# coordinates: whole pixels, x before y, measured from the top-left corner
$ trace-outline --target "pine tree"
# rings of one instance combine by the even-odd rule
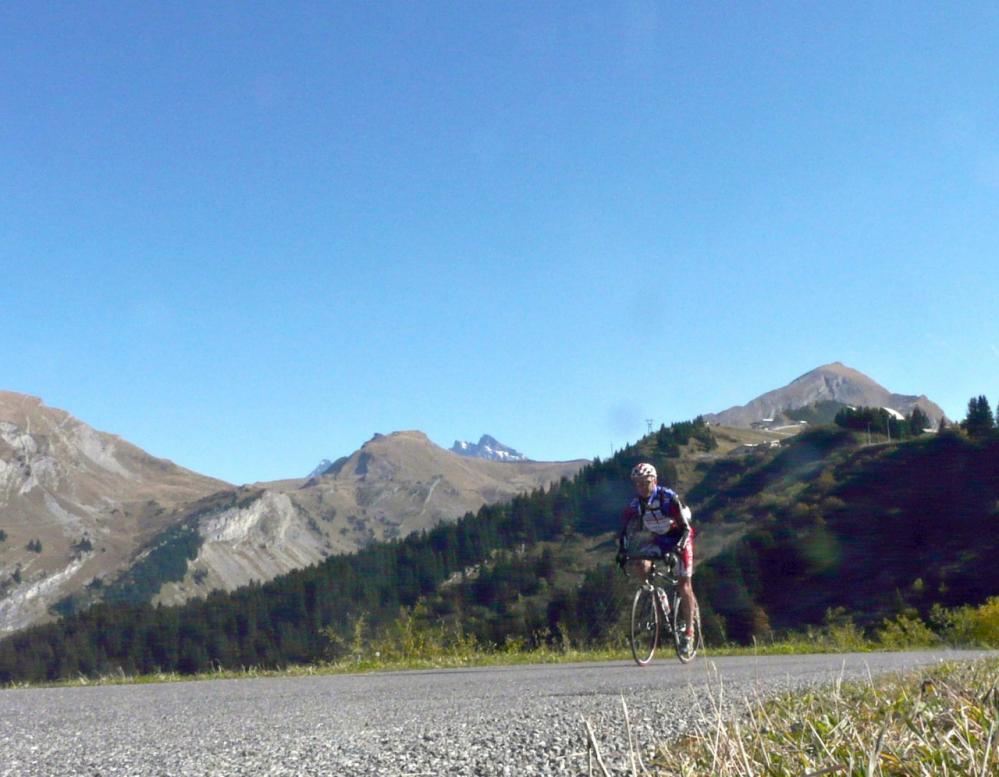
[[[995,427],[995,420],[989,402],[983,394],[978,397],[970,399],[968,405],[968,413],[962,425],[970,437],[977,438],[989,435]]]
[[[917,436],[922,434],[924,429],[929,428],[929,418],[918,406],[914,406],[908,419],[909,428],[912,435]]]

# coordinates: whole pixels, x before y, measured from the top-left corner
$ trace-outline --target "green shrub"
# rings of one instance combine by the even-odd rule
[[[961,645],[978,645],[984,647],[999,647],[999,597],[992,597],[979,607],[965,606],[947,610],[939,605],[934,605],[931,611],[930,620],[947,641]]]
[[[894,649],[917,647],[924,647],[939,644],[941,637],[928,627],[918,616],[901,613],[893,619],[884,619],[882,626],[876,633],[878,642],[885,648]]]
[[[972,635],[975,641],[990,647],[999,647],[999,597],[992,597],[987,602],[976,609],[972,617]]]
[[[823,650],[842,652],[850,652],[867,651],[872,649],[872,643],[866,638],[862,628],[858,626],[843,607],[829,608],[825,613],[824,624],[820,627],[809,627],[805,629],[804,639],[805,643]],[[790,634],[787,641],[793,644],[801,638]]]

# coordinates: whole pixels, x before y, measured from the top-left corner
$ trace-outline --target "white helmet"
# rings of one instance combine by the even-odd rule
[[[657,472],[653,465],[649,463],[639,463],[631,470],[631,479],[634,480],[657,479]]]

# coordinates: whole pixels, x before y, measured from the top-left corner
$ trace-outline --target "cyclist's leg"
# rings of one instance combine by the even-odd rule
[[[692,616],[694,611],[694,595],[692,585],[692,577],[694,566],[693,554],[694,550],[694,535],[692,531],[683,550],[679,555],[679,562],[677,570],[678,581],[677,589],[681,603],[680,613],[686,625],[686,635],[691,638],[694,633],[694,620]]]
[[[678,577],[677,589],[680,602],[680,615],[685,624],[685,633],[687,637],[692,637],[694,632],[692,614],[694,605],[694,597],[690,577]]]
[[[657,536],[648,533],[638,538],[634,545],[633,555],[650,557],[661,555],[661,550],[658,545],[657,540]],[[638,560],[632,560],[628,562],[628,567],[632,574],[638,578],[643,583],[648,582],[649,574],[651,570],[651,562],[647,560],[642,559]]]
[[[627,567],[631,575],[635,577],[642,582],[646,582],[651,568],[651,562],[644,560],[632,560],[628,562]]]

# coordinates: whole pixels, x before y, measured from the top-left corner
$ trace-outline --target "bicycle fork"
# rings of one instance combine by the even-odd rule
[[[671,611],[669,600],[666,592],[663,588],[656,586],[654,589],[663,618],[662,628],[669,634],[672,630],[671,619],[670,615]]]

